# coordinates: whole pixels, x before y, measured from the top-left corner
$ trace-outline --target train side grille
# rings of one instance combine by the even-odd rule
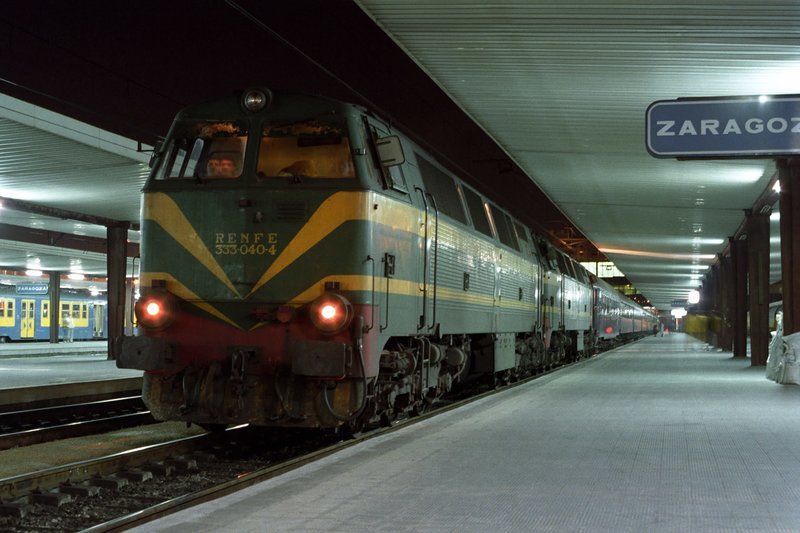
[[[277,203],[275,207],[275,216],[277,220],[289,222],[298,222],[306,220],[306,210],[304,202],[283,202],[281,203]]]

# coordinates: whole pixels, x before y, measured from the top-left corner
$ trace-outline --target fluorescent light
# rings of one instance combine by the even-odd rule
[[[33,277],[41,277],[44,273],[40,270],[38,270],[30,269],[25,271],[26,276]]]
[[[85,275],[80,273],[70,273],[67,275],[68,279],[78,281],[83,280],[85,279]]]

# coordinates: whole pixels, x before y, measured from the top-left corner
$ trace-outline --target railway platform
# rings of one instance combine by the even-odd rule
[[[147,524],[135,531],[203,532],[220,531],[555,531],[559,532],[686,531],[792,531],[800,522],[800,387],[767,381],[764,367],[751,367],[749,359],[733,359],[730,353],[709,351],[707,345],[679,332],[659,337],[650,337],[449,412],[365,442],[267,482]]]
[[[35,342],[23,343],[0,343],[0,405],[12,404],[24,401],[35,401],[60,396],[77,396],[87,382],[95,383],[108,381],[141,378],[143,372],[117,368],[115,362],[107,359],[108,353],[108,341],[78,341],[71,343],[61,343],[55,344]]]

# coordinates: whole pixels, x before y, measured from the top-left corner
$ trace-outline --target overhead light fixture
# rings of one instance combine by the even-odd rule
[[[40,270],[30,269],[25,271],[26,276],[31,277],[41,277],[44,273]]]
[[[763,103],[761,104],[768,102],[770,99],[770,97],[766,95],[760,95],[758,98],[759,103]]]
[[[688,295],[688,303],[691,304],[695,304],[699,303],[700,299],[700,295],[699,291],[695,290],[691,290]]]
[[[80,281],[85,279],[85,275],[80,273],[79,273],[72,272],[67,275],[68,279],[76,281]]]
[[[677,319],[685,317],[687,314],[687,312],[685,308],[677,308],[670,311],[671,315]]]

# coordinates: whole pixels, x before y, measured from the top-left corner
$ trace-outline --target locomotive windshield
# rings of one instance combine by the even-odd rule
[[[313,120],[309,121],[270,123],[263,127],[258,160],[258,176],[266,178],[276,177],[297,179],[304,178],[355,178],[355,173],[348,136],[344,126]]]
[[[203,179],[228,179],[237,178],[241,175],[243,158],[247,135],[247,128],[244,124],[231,121],[212,122],[208,121],[189,121],[176,125],[159,165],[155,170],[154,177],[158,179],[190,178]]]

